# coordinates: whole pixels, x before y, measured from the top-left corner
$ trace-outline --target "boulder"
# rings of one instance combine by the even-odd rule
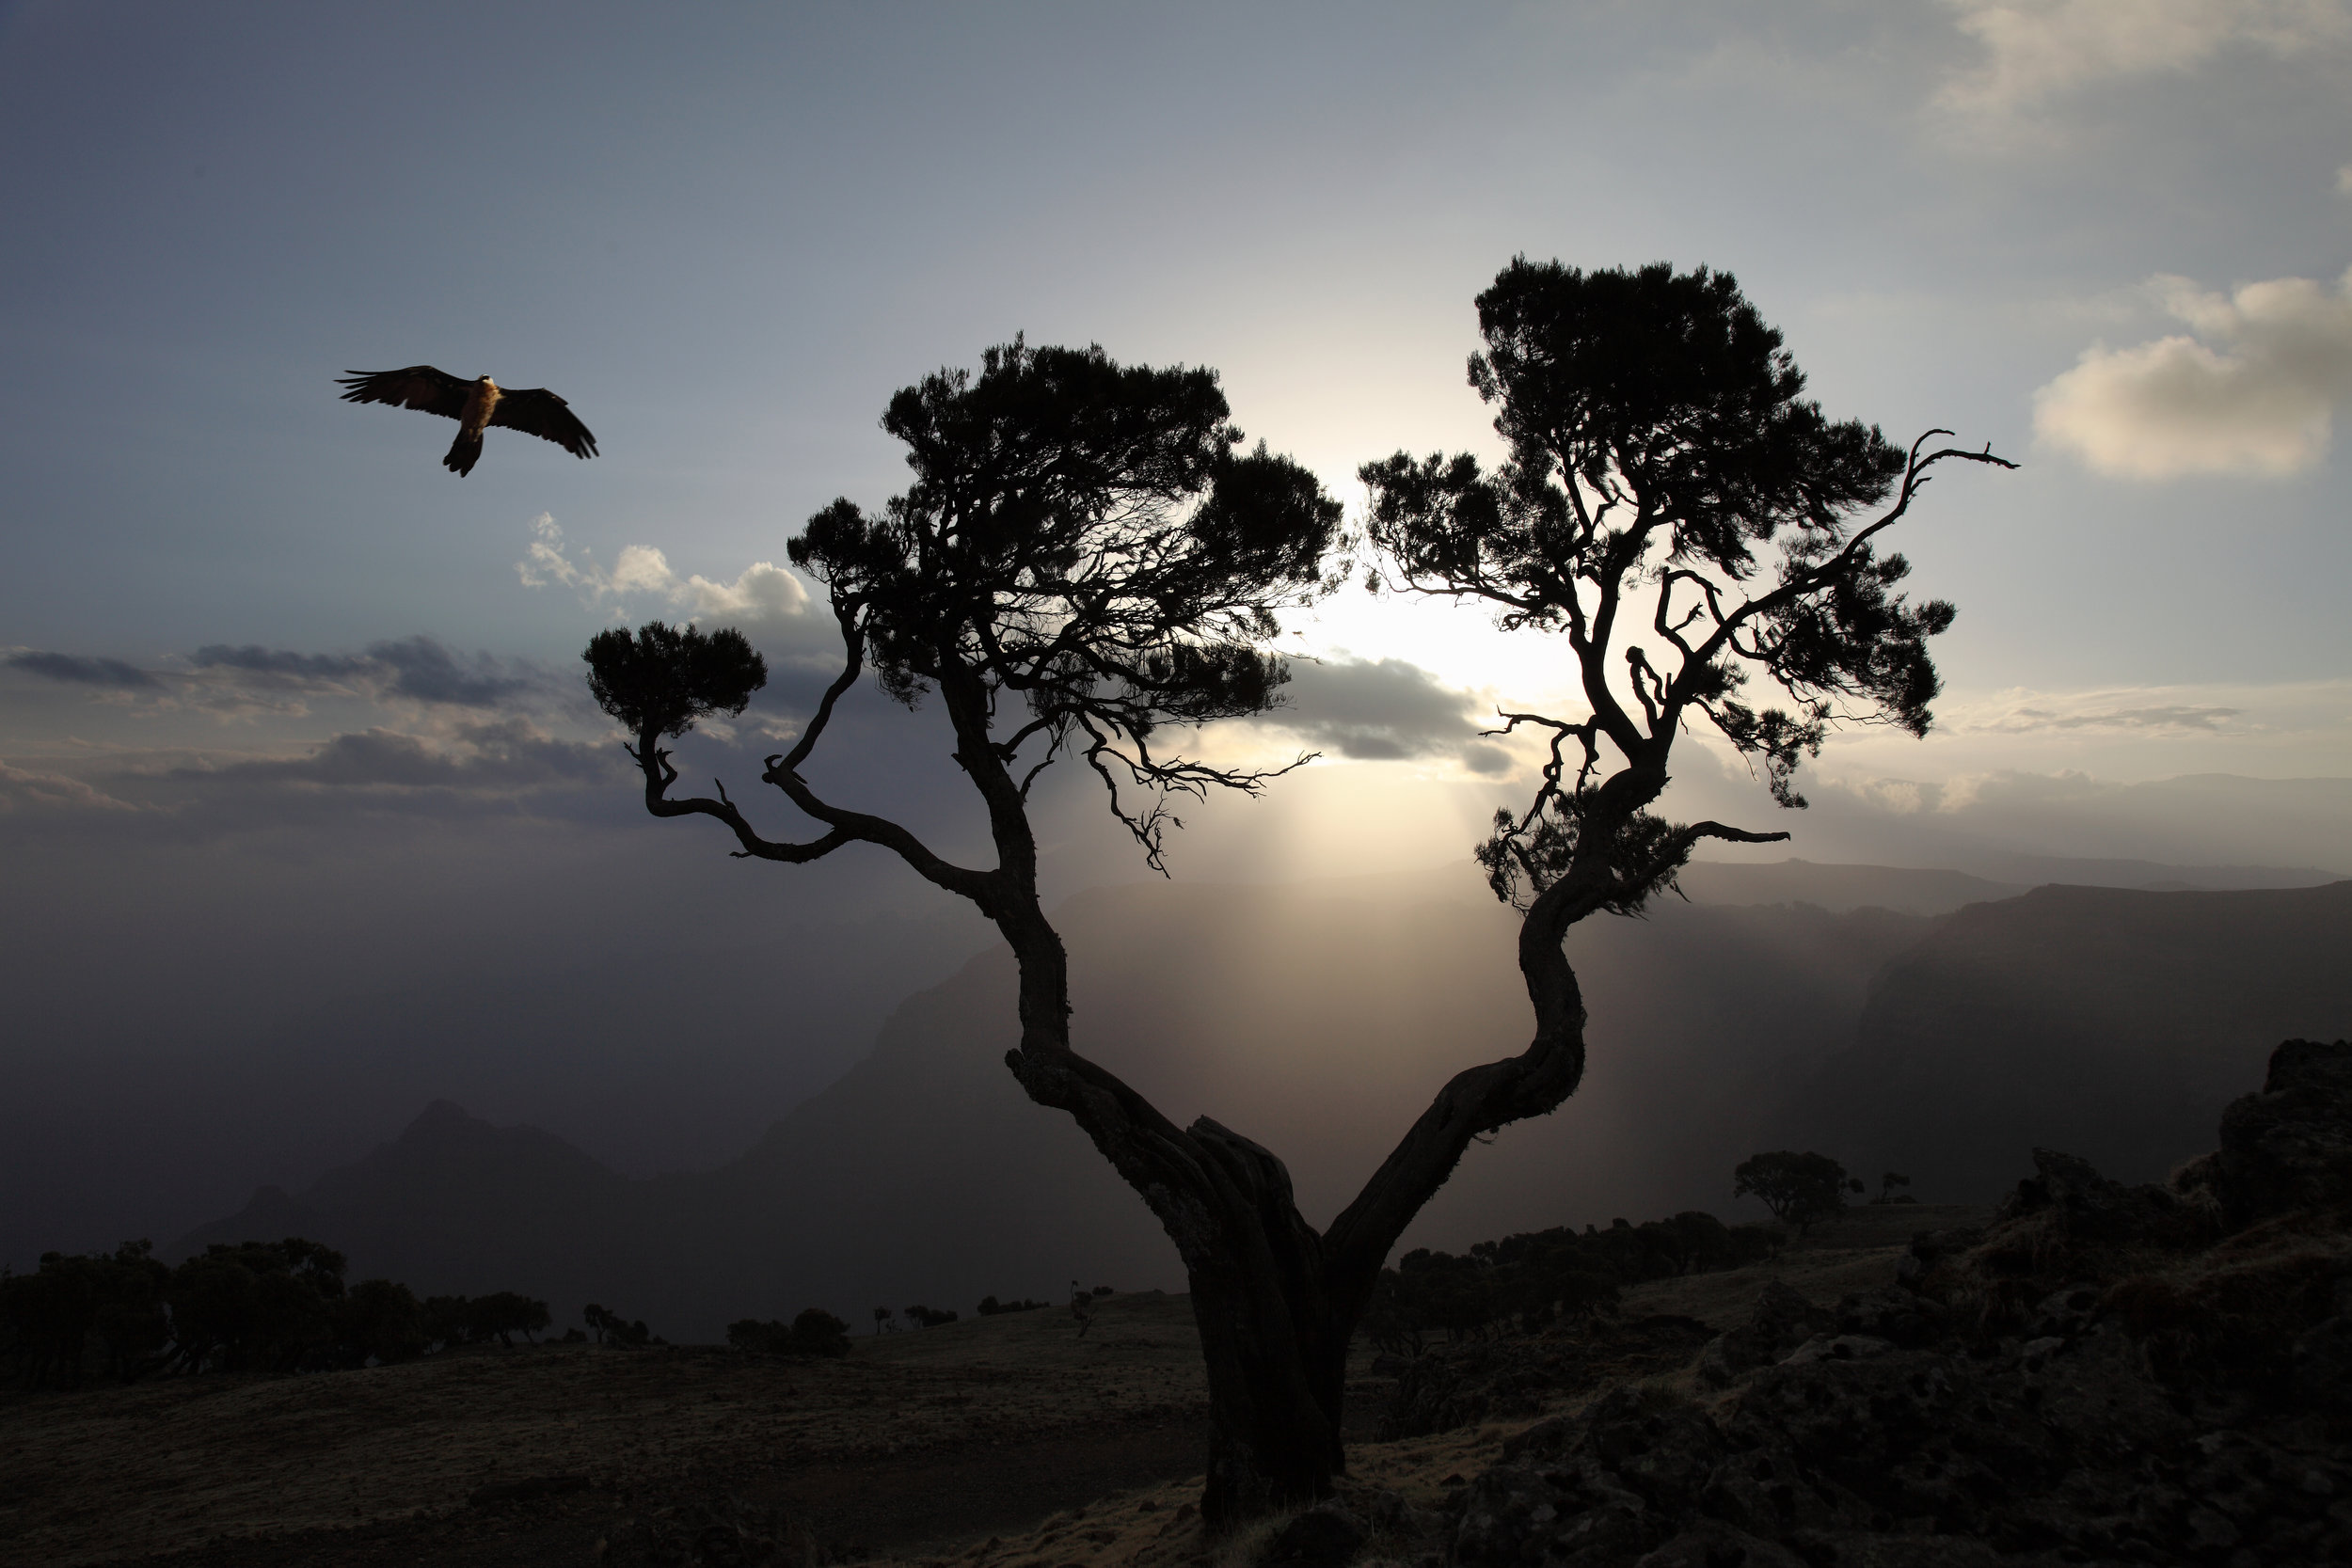
[[[2283,1042],[2272,1053],[2263,1091],[2233,1102],[2221,1115],[2217,1181],[2225,1210],[2233,1226],[2245,1227],[2293,1210],[2337,1206],[2352,1199],[2352,1042],[2320,1043],[2297,1039]]]
[[[1816,1306],[1783,1281],[1775,1280],[1767,1285],[1743,1325],[1722,1335],[1704,1348],[1698,1365],[1698,1377],[1710,1387],[1724,1387],[1754,1369],[1775,1364],[1819,1334],[1835,1332],[1838,1326],[1835,1314]]]
[[[1343,1502],[1329,1500],[1298,1513],[1275,1532],[1258,1561],[1266,1568],[1344,1568],[1371,1536],[1368,1525]]]

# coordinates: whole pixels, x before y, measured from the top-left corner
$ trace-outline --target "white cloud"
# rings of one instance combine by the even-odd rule
[[[2167,312],[2192,329],[2127,349],[2092,345],[2079,362],[2035,393],[2035,432],[2045,444],[2074,453],[2101,473],[2151,480],[2197,473],[2291,474],[2316,465],[2328,447],[2334,406],[2352,395],[2352,272],[2331,287],[2312,279],[2285,278],[2243,285],[2228,295],[2201,292],[2185,278],[2158,277],[2150,284]]]
[[[1947,0],[1960,12],[1956,25],[1985,47],[1985,58],[1976,70],[1946,86],[1938,100],[1945,108],[1990,118],[2017,111],[2075,87],[2108,79],[2187,71],[2233,44],[2251,45],[2285,58],[2352,39],[2352,8],[2343,0]]]
[[[699,574],[680,578],[658,547],[637,545],[623,546],[610,570],[599,565],[585,547],[579,550],[577,560],[551,515],[542,514],[532,521],[532,540],[516,569],[525,587],[565,586],[580,594],[586,603],[612,607],[616,619],[628,619],[626,598],[655,599],[697,620],[722,620],[756,628],[804,614],[810,596],[802,582],[788,571],[766,561],[753,563],[731,582],[713,580]]]
[[[2336,174],[2336,189],[2339,195],[2352,196],[2352,164],[2347,164],[2339,167]]]

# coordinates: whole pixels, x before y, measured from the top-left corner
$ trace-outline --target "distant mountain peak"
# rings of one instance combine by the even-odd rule
[[[453,1101],[446,1099],[436,1099],[400,1134],[397,1141],[403,1144],[440,1143],[473,1137],[497,1131],[492,1125],[472,1116]]]

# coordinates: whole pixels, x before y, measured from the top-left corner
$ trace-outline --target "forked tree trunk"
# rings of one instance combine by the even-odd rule
[[[1327,1497],[1345,1466],[1341,1436],[1346,1350],[1394,1240],[1444,1180],[1473,1136],[1560,1104],[1581,1078],[1583,1007],[1552,921],[1539,920],[1521,935],[1522,964],[1543,1029],[1523,1055],[1464,1069],[1444,1086],[1353,1203],[1320,1235],[1297,1212],[1287,1167],[1268,1150],[1205,1117],[1181,1130],[1114,1074],[1079,1055],[1068,1045],[1066,961],[1058,938],[1040,916],[997,918],[1021,961],[1024,1047],[1008,1053],[1008,1065],[1033,1101],[1067,1112],[1161,1221],[1185,1266],[1208,1378],[1212,1436],[1201,1512],[1210,1530],[1221,1534],[1266,1513]]]
[[[1006,1060],[1031,1101],[1067,1112],[1163,1224],[1186,1268],[1209,1384],[1212,1441],[1201,1513],[1218,1534],[1270,1512],[1324,1498],[1345,1467],[1341,1435],[1346,1349],[1393,1243],[1448,1178],[1470,1141],[1511,1122],[1553,1110],[1575,1090],[1583,1070],[1585,1008],[1562,946],[1567,927],[1609,898],[1616,882],[1595,855],[1533,899],[1518,937],[1519,959],[1537,1029],[1522,1054],[1460,1070],[1438,1092],[1349,1206],[1320,1234],[1298,1214],[1287,1168],[1273,1153],[1205,1117],[1180,1129],[1126,1083],[1071,1049],[1067,952],[1038,901],[1035,849],[1018,792],[983,741],[982,710],[969,694],[943,682],[965,746],[958,754],[990,802],[1003,867],[976,896],[1016,954],[1023,1043]],[[1635,810],[1664,786],[1663,771],[1612,780],[1601,795],[1639,796],[1618,809]]]
[[[1287,1171],[1271,1153],[1204,1119],[1188,1130],[1193,1139],[1215,1151],[1231,1173],[1247,1173],[1245,1180],[1223,1185],[1215,1219],[1216,1245],[1186,1256],[1188,1280],[1209,1382],[1211,1434],[1202,1512],[1209,1528],[1219,1532],[1273,1511],[1309,1504],[1329,1495],[1345,1464],[1341,1437],[1345,1358],[1354,1319],[1342,1323],[1330,1298],[1320,1237],[1296,1214]]]

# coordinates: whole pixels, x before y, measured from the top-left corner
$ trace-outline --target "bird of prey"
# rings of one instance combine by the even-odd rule
[[[388,404],[457,420],[461,429],[444,459],[444,466],[461,477],[470,472],[481,455],[485,427],[495,426],[514,429],[549,440],[583,459],[596,455],[596,437],[569,409],[564,399],[545,388],[502,389],[486,374],[468,382],[426,364],[390,372],[356,372],[338,379],[345,402]]]

